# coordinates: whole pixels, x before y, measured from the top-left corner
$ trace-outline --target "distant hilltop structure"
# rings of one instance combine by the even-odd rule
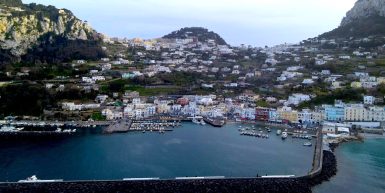
[[[194,41],[201,42],[214,41],[216,44],[221,45],[227,45],[226,41],[219,35],[216,33],[208,30],[208,29],[200,27],[187,27],[181,29],[177,31],[175,31],[167,35],[163,36],[164,39],[191,39]]]

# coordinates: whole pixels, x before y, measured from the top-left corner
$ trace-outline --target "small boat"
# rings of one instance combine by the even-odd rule
[[[306,142],[305,141],[304,146],[308,146],[308,147],[312,146],[312,143],[310,142]]]
[[[288,137],[288,133],[286,132],[282,132],[281,138],[284,140]]]
[[[282,133],[282,131],[281,130],[277,130],[277,135],[281,135]]]
[[[63,182],[63,180],[62,179],[50,180],[41,180],[36,177],[36,175],[32,175],[34,176],[29,177],[25,180],[20,180],[17,182],[22,183],[38,183],[53,182]]]
[[[145,129],[144,131],[143,129],[142,133],[146,133]]]
[[[206,125],[205,121],[202,119],[200,122],[201,125]]]
[[[270,134],[271,130],[270,128],[269,128],[267,128],[267,132],[269,132]]]
[[[0,132],[18,132],[24,129],[25,128],[17,128],[13,126],[4,126],[6,125],[2,126],[0,129]]]
[[[199,122],[198,120],[194,118],[192,121],[192,122],[196,124],[200,124],[200,120]]]

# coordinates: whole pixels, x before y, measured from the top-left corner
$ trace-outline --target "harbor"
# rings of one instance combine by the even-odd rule
[[[125,178],[139,178],[154,177],[162,179],[171,179],[177,177],[214,176],[224,176],[228,178],[279,175],[293,175],[298,176],[307,175],[312,169],[313,156],[314,148],[303,147],[303,140],[296,139],[290,140],[282,140],[280,136],[275,136],[276,128],[271,128],[272,132],[268,140],[257,140],[253,138],[240,135],[238,129],[240,124],[229,124],[220,129],[215,129],[210,124],[202,125],[190,122],[183,122],[182,126],[170,127],[174,131],[161,134],[157,131],[145,131],[126,132],[107,136],[102,133],[86,133],[57,140],[41,140],[31,143],[27,141],[14,141],[0,142],[0,155],[6,164],[0,166],[0,172],[6,175],[0,176],[0,181],[19,181],[33,175],[37,176],[41,179],[63,179],[64,181],[79,180],[117,180]],[[287,158],[289,161],[281,162],[282,158]],[[178,160],[179,165],[173,165],[174,161]],[[86,130],[94,130],[93,127]],[[40,167],[43,163],[45,167]],[[57,167],[59,165],[66,167]],[[44,155],[44,159],[40,155]]]
[[[49,177],[43,173],[39,172],[42,179],[38,178],[35,175],[24,180],[19,180],[19,183],[0,183],[0,189],[6,191],[11,188],[14,190],[22,190],[28,187],[31,192],[36,192],[40,190],[51,192],[87,192],[90,187],[98,192],[139,192],[144,188],[153,192],[184,192],[188,193],[197,192],[205,192],[209,188],[215,192],[251,192],[255,191],[260,192],[271,192],[306,193],[310,193],[312,187],[328,179],[335,174],[336,159],[331,152],[324,151],[321,157],[316,157],[319,159],[311,168],[310,172],[283,172],[285,167],[289,166],[296,167],[291,160],[295,161],[292,153],[297,150],[290,148],[292,146],[286,143],[289,141],[284,141],[272,134],[272,140],[277,139],[277,142],[283,143],[288,148],[286,152],[280,151],[281,160],[285,156],[285,162],[275,162],[273,156],[265,159],[273,163],[281,172],[272,172],[260,173],[261,177],[256,176],[242,177],[236,177],[237,175],[211,176],[206,173],[200,173],[203,175],[188,175],[187,177],[172,177],[166,179],[163,177],[151,177],[134,176],[128,176],[115,180],[108,180],[97,178],[91,181],[68,180],[68,177],[59,178]],[[308,153],[302,152],[301,156],[308,155],[303,157],[307,164],[312,162],[310,158],[313,153],[312,151]],[[259,162],[252,165],[253,171],[265,166]],[[232,129],[230,133],[235,134],[238,132],[236,127],[225,127],[224,130]],[[198,131],[206,127],[190,128]],[[274,143],[269,147],[278,150],[281,149],[276,146],[272,146]],[[242,154],[245,152],[238,152],[241,156],[236,158],[242,160]],[[258,154],[259,159],[268,155]],[[298,164],[298,168],[303,168],[304,163]],[[238,172],[242,165],[235,165]],[[174,140],[174,144],[178,146],[182,145]],[[251,140],[254,143],[265,144],[257,141]],[[43,179],[61,179],[59,180],[41,180]],[[187,168],[184,168],[184,172],[188,172]],[[196,124],[188,124],[191,126],[196,126]],[[211,129],[210,131],[220,131]],[[141,135],[132,135],[136,137]],[[234,141],[228,141],[230,144]],[[184,146],[188,145],[182,142]],[[247,164],[244,159],[243,163]],[[182,129],[177,131],[183,131],[183,127]],[[271,132],[275,132],[274,128]],[[206,148],[210,148],[205,144]],[[188,156],[187,159],[192,159]],[[216,163],[221,165],[221,162]],[[84,173],[84,170],[79,172]],[[178,159],[185,159],[181,157]],[[169,137],[174,138],[175,136]],[[323,149],[315,148],[321,150]],[[175,175],[179,176],[185,175]]]

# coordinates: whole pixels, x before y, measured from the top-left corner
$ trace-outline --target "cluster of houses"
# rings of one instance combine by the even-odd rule
[[[62,104],[62,108],[67,111],[98,110],[105,116],[107,120],[132,119],[140,119],[153,118],[159,116],[192,117],[196,116],[211,117],[221,117],[235,121],[254,121],[284,124],[297,124],[309,126],[320,125],[325,122],[344,123],[355,123],[367,127],[379,127],[381,122],[385,122],[385,107],[381,106],[374,106],[375,98],[371,96],[364,96],[363,103],[357,104],[346,104],[341,101],[336,101],[335,105],[324,105],[317,107],[313,110],[307,109],[297,110],[291,106],[302,100],[309,100],[308,96],[300,94],[293,95],[288,101],[292,101],[289,106],[284,105],[277,108],[272,108],[256,107],[254,102],[259,99],[259,96],[253,96],[241,95],[235,98],[224,98],[213,95],[200,96],[196,95],[189,95],[176,97],[157,98],[150,100],[151,97],[140,97],[138,92],[126,92],[119,101],[109,99],[108,95],[99,95],[96,99],[94,104],[76,104],[72,102],[66,102]]]

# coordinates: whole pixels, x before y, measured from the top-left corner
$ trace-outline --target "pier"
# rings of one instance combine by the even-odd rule
[[[316,138],[317,136],[316,140],[314,153],[313,160],[312,169],[309,173],[309,176],[315,176],[322,172],[323,158],[323,137],[321,129],[320,129],[317,131]]]
[[[148,120],[121,120],[113,123],[108,126],[104,131],[104,133],[108,134],[115,133],[138,132],[145,132],[150,131],[148,132],[156,131],[162,133],[166,132],[167,131],[172,131],[174,130],[169,128],[174,128],[180,126],[181,124],[182,123],[176,121],[170,122],[170,121]]]
[[[103,132],[107,134],[116,133],[121,133],[128,132],[130,129],[132,124],[132,120],[121,120],[110,124]]]

